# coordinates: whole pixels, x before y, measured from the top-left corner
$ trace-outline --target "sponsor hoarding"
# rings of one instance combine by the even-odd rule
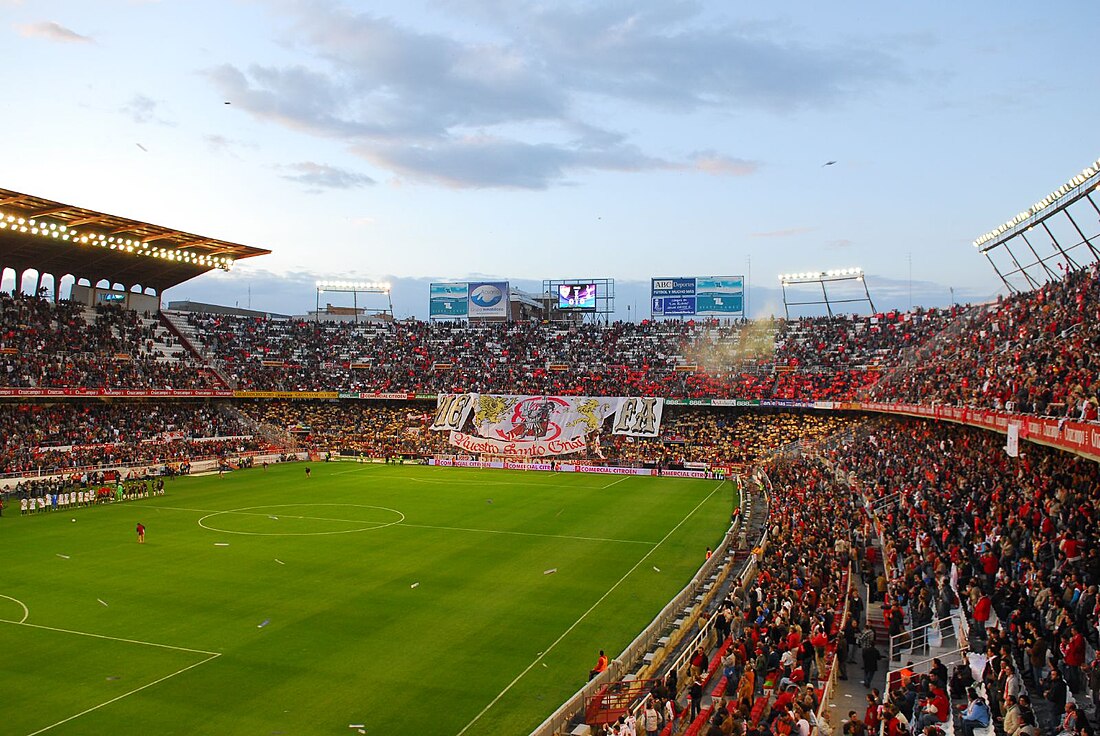
[[[651,279],[651,314],[656,317],[665,316],[685,317],[698,316],[730,316],[743,314],[744,280],[741,276],[725,277],[658,277]]]
[[[509,281],[501,282],[469,282],[468,287],[468,318],[507,318],[509,303]]]
[[[433,318],[463,318],[467,316],[468,308],[468,283],[431,283],[429,287],[429,316]]]

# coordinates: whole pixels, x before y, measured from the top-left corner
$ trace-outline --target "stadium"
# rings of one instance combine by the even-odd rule
[[[389,310],[279,318],[211,305],[163,309],[158,294],[172,285],[265,251],[3,190],[0,194],[2,260],[22,281],[2,298],[4,531],[9,541],[2,607],[11,696],[22,705],[6,720],[9,733],[111,733],[132,719],[157,732],[290,732],[589,733],[637,718],[672,734],[731,724],[743,731],[805,721],[826,732],[830,703],[851,689],[847,657],[861,648],[865,683],[882,677],[882,704],[864,717],[954,731],[949,708],[927,708],[980,686],[991,711],[1035,727],[1059,721],[1070,692],[1085,723],[1096,696],[1096,462],[1100,455],[1095,376],[1098,316],[1095,236],[1053,243],[1049,254],[1002,276],[1025,278],[1030,286],[994,303],[938,309],[759,321],[740,318],[743,283],[737,278],[706,280],[706,309],[698,279],[653,277],[653,298],[688,317],[627,323],[601,319],[597,303],[610,281],[548,286],[545,299],[507,299],[509,284],[449,284],[441,321],[395,320]],[[1032,209],[974,243],[992,260],[1012,253],[1032,227],[1094,203],[1099,161]],[[783,283],[862,278],[862,270],[782,274]],[[387,284],[318,284],[318,290],[387,293]],[[136,519],[143,547],[119,531]],[[526,320],[507,310],[545,308]],[[445,716],[416,703],[448,703]]]
[[[5,697],[0,736],[155,734],[437,734],[460,736],[1094,736],[1100,702],[1100,160],[1074,166],[1056,189],[1034,177],[1078,154],[1071,135],[1048,136],[1042,151],[1000,150],[1027,117],[1008,96],[983,92],[960,104],[952,76],[904,64],[936,44],[917,31],[865,17],[873,43],[805,9],[840,45],[762,18],[744,27],[707,2],[638,12],[592,4],[427,3],[423,18],[395,4],[393,18],[337,3],[248,3],[187,18],[155,2],[89,19],[83,6],[62,12],[79,31],[14,2],[2,10],[22,55],[8,98],[32,103],[0,120],[7,143],[0,201],[0,679]],[[1009,179],[1036,203],[964,244],[929,243],[915,257],[951,298],[914,290],[913,244],[960,230],[962,210],[1013,212]],[[885,113],[864,129],[855,90],[921,100],[933,114]],[[985,54],[1008,73],[1053,44],[1034,17],[1036,43],[1012,62],[984,47],[965,58],[979,77]],[[973,147],[973,162],[1010,159],[955,202],[949,193]],[[832,159],[806,149],[831,136],[898,157],[881,166],[854,148]],[[997,290],[985,299],[951,268],[974,261]],[[728,130],[760,138],[765,155],[727,153]],[[157,57],[221,59],[198,70],[161,67]],[[164,92],[111,105],[136,80]],[[981,22],[981,35],[1021,38],[995,17]],[[969,48],[979,27],[956,19]],[[142,133],[141,142],[112,143],[121,131]],[[969,131],[964,145],[938,127]],[[1028,95],[1059,95],[1036,81]]]

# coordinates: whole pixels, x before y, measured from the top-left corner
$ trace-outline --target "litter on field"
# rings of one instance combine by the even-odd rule
[[[57,553],[56,557],[57,556],[64,559],[70,559],[70,556],[65,554]]]
[[[409,586],[414,589],[418,587],[420,585],[419,581],[414,583]]]
[[[653,566],[653,570],[659,573],[661,572],[660,568],[656,566]]]
[[[360,728],[364,728],[364,724],[349,724],[349,728],[358,729]]]
[[[217,543],[214,543],[214,546],[225,547],[229,546],[229,543],[221,542]]]
[[[557,568],[552,568],[544,571],[544,575],[548,575],[553,574],[557,572]]]
[[[105,679],[108,681],[116,681],[121,679],[120,676],[109,676]]]
[[[266,619],[256,626],[258,627],[256,628],[262,628],[266,626],[270,623],[270,619]]]
[[[281,565],[285,565],[285,562],[282,561],[276,558],[274,561],[279,564]]]
[[[105,607],[108,607],[108,605],[104,600],[100,599],[97,598],[97,601],[102,605]]]
[[[272,520],[278,520],[278,518],[277,516],[269,515],[268,518]]]

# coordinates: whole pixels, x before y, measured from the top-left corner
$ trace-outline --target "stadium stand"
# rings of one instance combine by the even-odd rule
[[[893,372],[870,391],[873,398],[918,403],[936,402],[1074,418],[1084,421],[1096,421],[1100,343],[1100,289],[1098,285],[1098,267],[1095,263],[1035,290],[967,311],[938,335],[922,343],[894,368]]]
[[[0,429],[5,439],[0,451],[0,474],[23,473],[48,473],[76,468],[168,462],[204,457],[220,457],[227,452],[237,453],[260,449],[261,443],[253,438],[252,426],[217,407],[187,403],[139,404],[89,404],[81,402],[62,404],[0,404]]]
[[[661,438],[651,439],[617,436],[603,441],[601,457],[590,450],[586,460],[621,465],[680,467],[687,463],[745,465],[792,443],[813,442],[854,425],[854,416],[773,410],[761,413],[724,408],[669,406],[665,413]],[[272,424],[299,436],[303,447],[375,457],[421,457],[455,452],[444,434],[427,430],[434,408],[434,402],[343,402],[292,400],[253,400],[237,404],[252,421]]]
[[[868,611],[869,625],[901,636],[911,651],[922,643],[915,630],[930,617],[961,609],[979,667],[891,673],[888,703],[872,703],[866,718],[896,736],[901,720],[950,735],[962,725],[930,707],[943,692],[957,704],[972,683],[990,705],[997,734],[1081,733],[1066,704],[1072,694],[1086,719],[1100,711],[1100,597],[1099,469],[1095,461],[1030,442],[1018,459],[1008,456],[998,433],[938,422],[840,412],[859,399],[918,406],[949,405],[1097,423],[1100,340],[1100,271],[1095,263],[1037,289],[981,306],[755,322],[680,321],[600,324],[393,322],[341,323],[189,313],[157,314],[18,293],[0,294],[0,387],[10,399],[0,405],[0,475],[57,477],[24,481],[15,492],[25,499],[76,481],[103,481],[105,468],[173,463],[283,449],[293,443],[374,457],[423,457],[454,452],[443,434],[425,430],[434,404],[415,397],[445,392],[666,397],[681,400],[736,399],[822,405],[822,412],[668,404],[659,439],[608,437],[586,459],[633,466],[738,465],[763,463],[773,487],[768,549],[753,585],[732,591],[719,605],[730,631],[714,642],[691,682],[655,688],[654,697],[681,702],[687,686],[712,697],[683,728],[688,733],[792,733],[809,720],[824,734],[821,703],[837,663],[837,645],[855,646],[846,619],[855,573],[869,578],[880,559],[886,583],[886,613]],[[110,258],[159,290],[214,267],[214,254],[132,258],[111,247]],[[230,398],[231,391],[406,394],[408,401]],[[170,230],[156,231],[180,248],[231,248],[239,258],[262,252]],[[134,391],[101,402],[53,397],[50,391]],[[20,195],[11,201],[55,208],[59,219],[77,223],[87,212]],[[57,246],[57,269],[84,262],[79,250]],[[200,402],[179,398],[190,390],[218,391],[225,398]],[[865,553],[877,532],[883,555]],[[155,227],[118,219],[117,227]]]
[[[1017,725],[1030,721],[1054,734],[1063,714],[1067,693],[1056,681],[1062,679],[1084,709],[1098,713],[1097,668],[1100,562],[1097,486],[1100,470],[1095,462],[1033,444],[1019,461],[1008,457],[995,434],[943,423],[879,419],[864,424],[849,443],[831,452],[836,463],[856,476],[869,499],[894,498],[881,515],[890,600],[907,631],[929,618],[928,607],[942,612],[960,605],[969,625],[973,651],[983,652],[990,663],[976,674],[995,717],[1006,719],[1014,697],[1018,712],[1021,693],[1031,693]],[[928,684],[917,682],[894,693],[903,713],[913,718],[913,693]],[[962,696],[958,686],[951,695]]]
[[[340,390],[417,393],[456,390],[485,392],[611,395],[652,395],[689,398],[775,398],[808,400],[849,399],[876,380],[883,363],[903,345],[919,344],[949,319],[949,313],[934,311],[910,314],[893,314],[862,318],[842,317],[794,322],[769,321],[723,325],[713,322],[651,322],[559,326],[534,323],[491,323],[475,325],[414,322],[375,325],[247,318],[218,315],[188,315],[188,327],[236,388],[251,390]]]
[[[0,385],[12,387],[44,387],[184,389],[219,386],[214,373],[194,362],[173,336],[152,317],[114,306],[101,305],[95,308],[68,301],[53,302],[43,297],[2,293],[0,301]]]

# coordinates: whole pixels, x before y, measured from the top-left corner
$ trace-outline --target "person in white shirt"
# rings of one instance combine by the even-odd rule
[[[799,709],[797,712],[797,719],[795,725],[797,732],[797,736],[810,736],[810,724],[808,720],[804,709]]]
[[[661,716],[655,705],[652,697],[647,703],[642,715],[642,723],[646,732],[646,736],[657,736],[660,730]]]

